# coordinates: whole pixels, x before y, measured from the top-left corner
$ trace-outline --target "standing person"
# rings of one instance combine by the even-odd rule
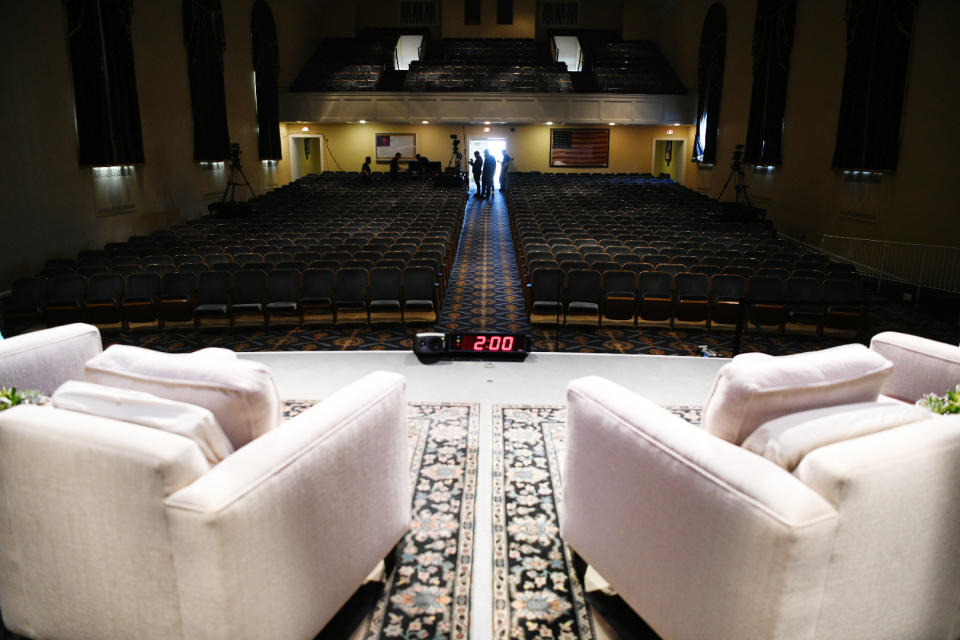
[[[507,187],[507,180],[508,166],[511,159],[504,148],[502,151],[502,159],[499,180],[501,192],[505,192]]]
[[[393,158],[390,162],[390,174],[391,178],[397,178],[399,174],[400,170],[399,163],[401,156],[401,152],[396,152]]]
[[[484,152],[484,159],[482,171],[482,192],[481,199],[488,198],[492,198],[493,185],[493,181],[497,163],[495,158],[490,152],[488,148]]]
[[[367,156],[362,166],[361,171],[361,182],[370,182],[372,178],[371,157]]]
[[[470,164],[472,168],[472,172],[476,188],[476,193],[473,198],[481,198],[482,186],[482,170],[484,162],[480,155],[479,151],[474,151],[474,158],[468,160],[468,164]]]

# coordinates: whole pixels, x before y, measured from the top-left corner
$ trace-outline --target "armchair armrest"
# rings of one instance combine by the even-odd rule
[[[38,390],[50,396],[63,382],[71,379],[84,380],[83,364],[101,352],[102,346],[99,330],[95,326],[81,323],[74,323],[15,336],[0,342],[0,386],[13,386],[25,390]]]
[[[940,395],[960,383],[960,347],[908,334],[896,332],[882,332],[872,338],[870,348],[894,363],[893,373],[883,389],[883,394],[905,402],[914,403],[927,393],[933,393]]]
[[[824,499],[775,464],[707,433],[624,388],[596,376],[573,381],[568,388],[568,444],[560,534],[589,563],[594,566],[661,637],[699,637],[708,629],[711,638],[779,638],[812,637],[838,515]]]
[[[179,585],[185,637],[210,637],[214,629],[221,638],[313,638],[410,526],[409,448],[407,442],[405,379],[396,373],[376,372],[342,389],[295,418],[246,445],[189,486],[170,496],[166,502]]]

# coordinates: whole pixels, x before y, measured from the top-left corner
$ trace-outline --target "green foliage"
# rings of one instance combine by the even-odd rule
[[[44,399],[43,395],[38,391],[32,390],[24,391],[20,391],[13,387],[8,388],[4,387],[0,389],[0,411],[22,404],[41,404]]]
[[[939,414],[960,414],[960,385],[959,383],[953,391],[949,390],[942,396],[938,396],[932,393],[926,395],[917,402],[918,405]]]

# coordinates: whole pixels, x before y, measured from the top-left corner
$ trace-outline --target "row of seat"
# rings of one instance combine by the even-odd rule
[[[253,318],[256,324],[268,326],[283,321],[301,324],[316,322],[372,322],[381,318],[391,322],[434,322],[439,305],[439,287],[434,269],[428,265],[407,267],[341,268],[276,269],[267,273],[259,270],[154,273],[75,275],[63,275],[48,279],[40,277],[19,279],[14,285],[13,294],[4,308],[8,325],[29,326],[40,323],[51,326],[84,321],[101,327],[127,330],[139,324],[155,324],[161,329],[171,324],[191,323],[199,329],[208,321],[222,320],[233,326],[240,319]]]
[[[128,282],[182,282],[191,279],[224,282],[224,275],[211,276],[207,273],[222,273],[245,282],[258,279],[245,272],[258,272],[269,282],[275,272],[329,270],[336,276],[347,269],[370,273],[391,268],[400,272],[417,267],[429,268],[438,290],[434,292],[437,308],[448,279],[463,220],[466,191],[438,190],[419,184],[394,185],[387,182],[358,194],[356,177],[340,171],[323,177],[312,175],[248,202],[249,215],[238,218],[206,217],[104,245],[102,249],[81,250],[74,258],[51,258],[38,278],[23,278],[13,285],[13,304],[4,304],[8,319],[14,306],[14,321],[60,322],[86,300],[116,297],[101,295],[103,287],[116,291],[118,278],[128,288]],[[62,313],[49,301],[68,300]],[[91,283],[96,283],[94,295],[89,292]]]
[[[497,92],[502,91],[544,93],[571,93],[573,89],[569,75],[565,69],[554,64],[533,66],[446,65],[412,64],[404,80],[403,89],[409,91],[480,91]]]
[[[601,282],[611,273],[620,279],[639,278],[644,287],[657,285],[658,305],[645,298],[646,290],[638,292],[634,321],[689,320],[694,306],[686,293],[681,305],[672,284],[675,277],[684,291],[694,282],[698,297],[709,300],[710,283],[715,277],[719,283],[743,282],[741,293],[780,300],[793,299],[801,287],[809,288],[828,289],[830,305],[819,304],[813,324],[843,324],[836,320],[840,308],[862,309],[858,276],[853,265],[831,261],[827,256],[775,234],[771,225],[761,222],[728,222],[720,205],[676,183],[602,174],[579,174],[573,177],[527,175],[513,181],[508,199],[516,256],[524,282],[533,287],[534,273],[561,283],[561,295],[532,297],[530,311],[540,320],[569,315],[563,300],[569,300],[569,278],[575,283],[574,316],[603,317],[606,287]],[[787,313],[775,314],[779,328],[802,316],[796,299]],[[580,203],[572,207],[549,206],[551,201],[576,197]],[[710,324],[714,315],[699,313],[698,320]]]
[[[685,272],[646,271],[610,270],[602,272],[590,269],[559,270],[546,268],[535,270],[525,290],[527,306],[532,324],[601,324],[605,321],[626,321],[634,325],[646,323],[667,323],[672,327],[677,322],[702,323],[708,328],[715,325],[736,325],[741,322],[775,328],[782,332],[789,326],[799,324],[811,326],[820,334],[825,328],[859,331],[864,321],[864,308],[859,282],[844,278],[820,280],[802,277],[750,276]]]

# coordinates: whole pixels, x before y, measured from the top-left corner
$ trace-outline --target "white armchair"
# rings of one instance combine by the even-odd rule
[[[132,423],[54,407],[20,406],[0,413],[0,609],[8,630],[34,638],[313,638],[408,530],[410,519],[409,455],[406,431],[405,379],[395,373],[377,372],[347,386],[301,414],[249,442],[212,467],[195,442],[180,435]]]
[[[931,417],[812,449],[791,472],[764,457],[692,425],[626,389],[596,376],[573,381],[568,388],[568,443],[560,535],[617,590],[621,597],[665,640],[703,638],[741,640],[749,639],[956,638],[960,632],[960,425],[960,417]]]

